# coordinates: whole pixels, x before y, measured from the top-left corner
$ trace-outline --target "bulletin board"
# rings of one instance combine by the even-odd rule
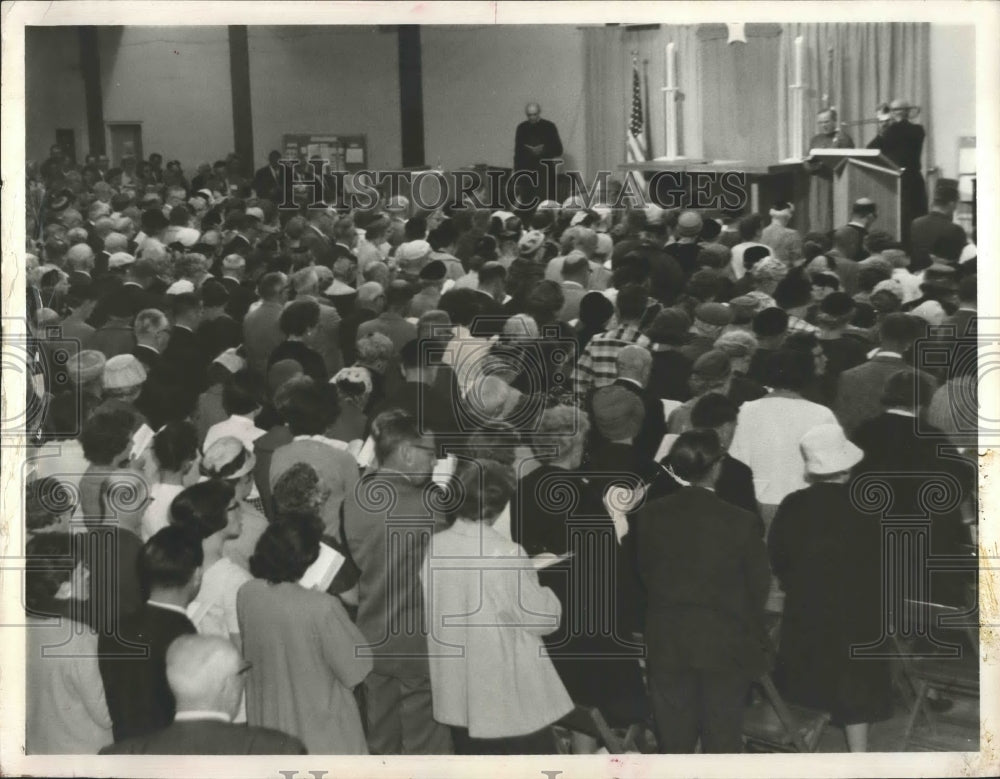
[[[287,159],[296,159],[303,151],[308,159],[317,156],[328,161],[331,171],[357,172],[366,168],[368,159],[366,136],[362,134],[350,135],[320,134],[284,134],[282,144],[283,156]]]

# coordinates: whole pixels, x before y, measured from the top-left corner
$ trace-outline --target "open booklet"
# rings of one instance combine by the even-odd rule
[[[347,559],[342,554],[327,544],[321,543],[319,554],[316,561],[309,567],[299,581],[300,585],[309,589],[314,589],[324,592],[328,589],[334,578]]]

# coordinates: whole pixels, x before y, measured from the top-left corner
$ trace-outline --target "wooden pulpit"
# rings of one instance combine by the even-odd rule
[[[852,203],[861,198],[867,198],[876,204],[878,215],[874,228],[885,230],[893,235],[897,240],[901,240],[901,204],[900,187],[901,169],[876,149],[813,149],[810,154],[834,164],[833,203],[834,226],[842,226],[850,220]]]

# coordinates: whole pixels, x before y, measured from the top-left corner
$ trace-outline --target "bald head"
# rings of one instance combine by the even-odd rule
[[[89,272],[93,269],[95,256],[91,247],[84,243],[79,243],[70,247],[66,255],[66,260],[70,269],[76,271]]]
[[[525,113],[529,122],[534,123],[539,120],[541,113],[541,106],[536,102],[530,102],[525,107]]]
[[[619,378],[631,379],[638,382],[645,387],[649,380],[652,366],[652,358],[650,352],[645,348],[634,345],[630,345],[621,349],[616,360],[617,372]]]
[[[178,637],[170,645],[166,654],[166,673],[168,683],[175,697],[177,712],[197,710],[221,711],[233,717],[238,710],[242,691],[242,681],[240,677],[241,659],[240,654],[229,640],[215,636],[191,634]]]

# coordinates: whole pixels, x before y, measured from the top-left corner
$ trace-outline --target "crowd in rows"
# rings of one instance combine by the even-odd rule
[[[469,754],[554,752],[567,732],[574,752],[594,751],[595,736],[571,717],[583,707],[596,707],[614,728],[650,722],[661,752],[740,752],[743,714],[753,681],[770,668],[787,700],[831,712],[853,750],[865,750],[869,724],[890,717],[894,700],[888,660],[851,661],[849,646],[878,641],[890,609],[883,586],[882,515],[893,510],[931,538],[923,554],[963,555],[975,540],[976,247],[951,220],[958,194],[950,181],[936,187],[933,211],[898,238],[881,229],[872,203],[857,201],[849,224],[801,234],[791,205],[777,202],[768,215],[669,210],[648,203],[620,210],[574,197],[518,213],[460,205],[427,214],[392,192],[370,209],[283,207],[276,155],[251,178],[235,158],[199,169],[191,181],[157,155],[108,171],[95,159],[78,169],[54,154],[29,183],[27,269],[31,372],[28,384],[27,580],[27,750],[33,753],[159,753]],[[955,604],[967,602],[969,578],[955,573],[912,595]],[[927,560],[911,557],[894,574],[902,580]],[[928,501],[925,486],[937,480],[947,497]],[[890,496],[874,506],[871,484]]]

